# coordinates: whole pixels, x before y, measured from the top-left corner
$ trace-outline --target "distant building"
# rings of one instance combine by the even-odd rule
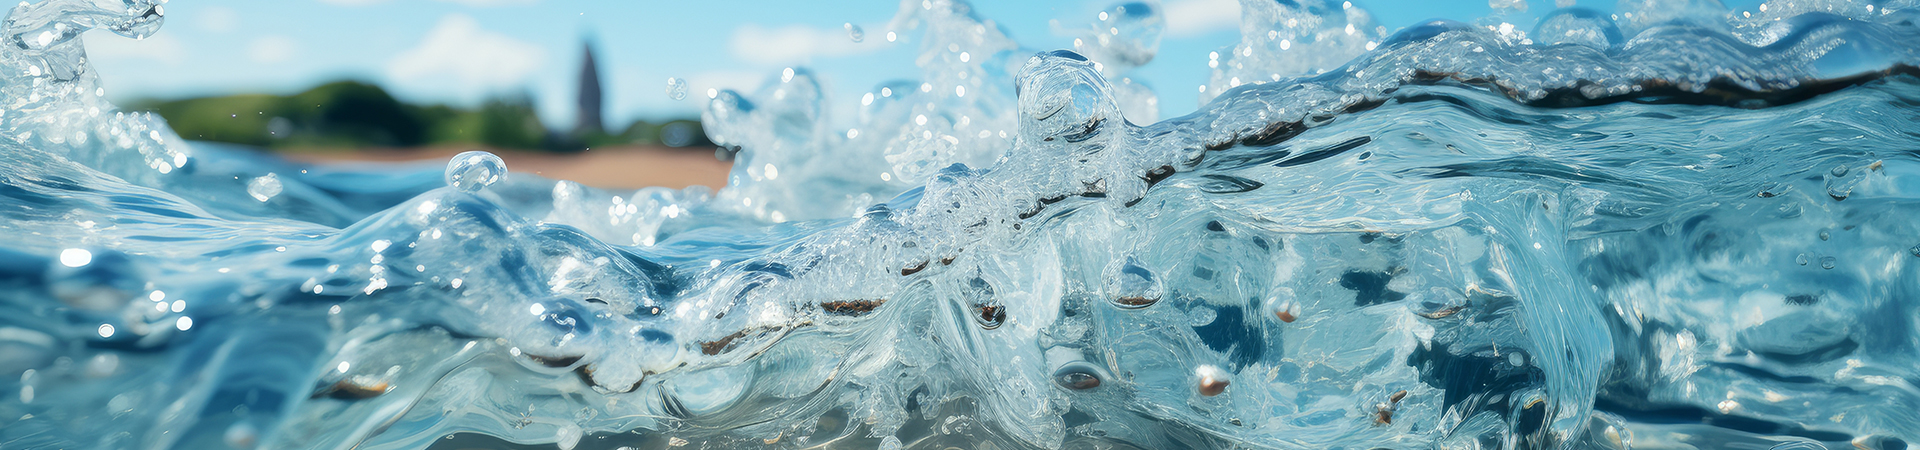
[[[583,39],[583,51],[582,66],[580,70],[576,116],[577,122],[574,132],[575,136],[601,132],[605,129],[602,118],[603,106],[603,98],[602,87],[594,54],[594,49],[590,40]]]

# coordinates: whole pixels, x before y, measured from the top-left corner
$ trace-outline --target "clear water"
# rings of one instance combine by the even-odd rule
[[[755,92],[717,92],[702,121],[737,160],[728,188],[610,192],[511,172],[489,154],[463,154],[439,168],[348,171],[301,166],[174,136],[159,119],[108,105],[74,35],[91,27],[144,37],[161,24],[155,0],[54,0],[14,8],[0,34],[0,448],[940,448],[1906,448],[1920,432],[1920,24],[1916,2],[1774,1],[1761,15],[1733,14],[1711,1],[1629,1],[1614,12],[1558,11],[1530,30],[1436,21],[1386,35],[1359,6],[1247,0],[1242,42],[1217,57],[1209,102],[1191,115],[1154,121],[1155,94],[1124,75],[1152,57],[1163,21],[1150,4],[1117,5],[1078,52],[1026,50],[956,1],[905,2],[890,31],[921,33],[923,79],[881,86],[866,99],[824,99],[815,74],[793,69]],[[860,101],[858,118],[827,118],[826,102]]]

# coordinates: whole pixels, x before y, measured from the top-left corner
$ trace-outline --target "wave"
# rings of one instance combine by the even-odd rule
[[[151,114],[117,112],[86,64],[78,33],[104,27],[137,38],[155,33],[164,13],[159,2],[55,0],[16,7],[5,22],[0,139],[0,364],[19,378],[0,381],[0,441],[19,448],[416,448],[477,442],[581,446],[1134,448],[1325,447],[1593,448],[1846,445],[1891,450],[1920,437],[1914,319],[1920,312],[1920,175],[1914,3],[1773,2],[1756,18],[1700,2],[1627,2],[1612,16],[1575,8],[1550,14],[1532,31],[1434,20],[1387,35],[1358,6],[1245,0],[1241,42],[1214,63],[1210,100],[1189,116],[1135,123],[1157,99],[1126,73],[1151,58],[1162,20],[1154,4],[1115,5],[1108,39],[1088,39],[1079,50],[1026,50],[959,1],[904,2],[891,28],[922,31],[921,80],[882,84],[844,131],[828,113],[818,74],[790,68],[755,93],[715,92],[702,117],[711,138],[737,160],[727,188],[612,192],[516,173],[486,153],[456,155],[444,172],[352,171],[293,164],[176,136]]]

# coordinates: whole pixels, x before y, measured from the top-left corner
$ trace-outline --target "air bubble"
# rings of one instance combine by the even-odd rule
[[[244,421],[239,421],[229,426],[223,434],[223,439],[228,446],[235,449],[250,449],[254,448],[258,442],[258,431],[251,423]]]
[[[1139,309],[1151,306],[1162,298],[1164,288],[1153,271],[1145,267],[1134,257],[1129,256],[1110,265],[1105,271],[1106,285],[1111,303],[1123,309]]]
[[[1837,259],[1832,256],[1827,256],[1820,259],[1820,264],[1823,269],[1832,269],[1836,267]]]
[[[1099,387],[1102,383],[1104,378],[1099,367],[1084,361],[1077,361],[1066,364],[1054,372],[1053,379],[1056,384],[1062,387],[1073,390],[1085,390]]]
[[[1198,380],[1196,385],[1198,393],[1204,396],[1211,397],[1224,393],[1231,382],[1227,373],[1211,365],[1204,365],[1195,369]]]
[[[445,182],[450,186],[465,192],[477,192],[501,180],[508,173],[504,163],[498,156],[484,151],[468,151],[455,156],[449,162],[444,175]]]

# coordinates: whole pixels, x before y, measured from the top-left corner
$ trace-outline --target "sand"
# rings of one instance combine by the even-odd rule
[[[629,190],[652,186],[659,186],[677,189],[692,185],[703,185],[717,190],[725,185],[731,163],[717,160],[710,148],[678,148],[643,146],[623,146],[591,149],[583,152],[568,154],[488,149],[503,159],[511,172],[536,174],[548,178],[571,181],[609,190]],[[335,150],[290,150],[276,153],[290,160],[319,164],[401,163],[414,162],[425,163],[444,162],[460,152],[482,148],[459,147]]]

